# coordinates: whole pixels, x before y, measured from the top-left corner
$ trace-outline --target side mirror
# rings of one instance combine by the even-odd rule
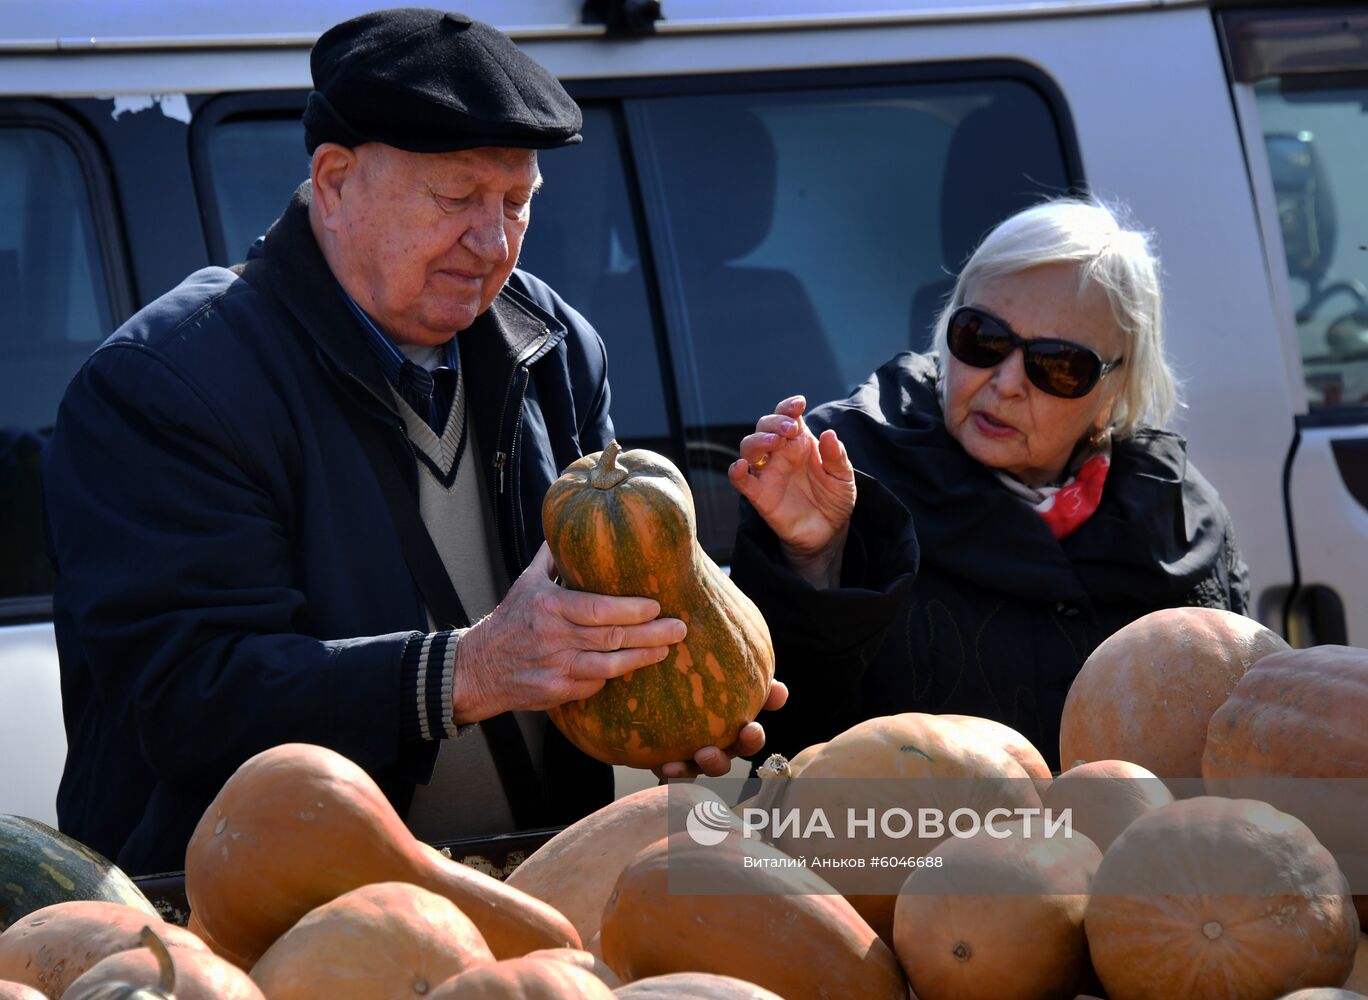
[[[1332,194],[1311,134],[1303,131],[1297,134],[1271,133],[1264,137],[1274,186],[1289,276],[1307,282],[1314,291],[1329,271],[1336,240],[1336,219]]]

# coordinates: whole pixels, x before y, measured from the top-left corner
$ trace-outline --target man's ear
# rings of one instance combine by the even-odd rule
[[[330,230],[337,228],[344,187],[347,181],[356,176],[358,160],[355,150],[335,143],[323,143],[316,148],[311,159],[311,180],[314,211],[323,227]]]

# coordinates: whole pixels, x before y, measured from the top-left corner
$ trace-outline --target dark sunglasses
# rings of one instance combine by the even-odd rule
[[[1020,336],[1003,321],[982,309],[966,305],[956,309],[949,318],[947,336],[949,351],[958,361],[976,368],[991,368],[1001,363],[1018,347],[1022,347],[1025,372],[1031,383],[1043,392],[1057,397],[1073,399],[1087,395],[1101,378],[1122,364],[1123,358],[1107,363],[1091,348],[1065,340],[1050,338],[1027,339]]]

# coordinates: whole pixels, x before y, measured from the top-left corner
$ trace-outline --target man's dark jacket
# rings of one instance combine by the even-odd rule
[[[377,423],[407,471],[416,501],[417,467],[382,375],[310,232],[306,185],[256,249],[247,281],[228,268],[202,269],[131,318],[82,367],[66,393],[44,461],[44,485],[56,584],[53,604],[69,754],[57,798],[60,827],[135,873],[180,869],[188,836],[222,783],[249,756],[281,742],[309,742],[332,747],[369,770],[403,814],[416,783],[428,780],[439,744],[400,739],[400,657],[410,635],[428,630],[424,601],[414,583],[375,475],[348,420],[347,409]],[[576,456],[602,448],[612,436],[603,344],[591,327],[542,282],[517,270],[489,310],[457,337],[468,402],[509,580],[516,577],[542,542],[540,509],[545,489]],[[566,823],[612,798],[612,772],[574,750],[549,726],[544,762],[551,820]]]
[[[1116,444],[1099,508],[1071,536],[1056,541],[1039,515],[963,449],[946,430],[936,387],[936,358],[908,353],[888,361],[848,399],[819,407],[807,419],[814,433],[834,427],[858,472],[857,502],[843,559],[841,587],[818,592],[785,566],[776,537],[749,505],[745,505],[731,576],[755,600],[767,619],[776,644],[776,676],[791,687],[788,704],[765,718],[768,752],[791,755],[869,717],[912,711],[979,715],[1006,723],[1026,735],[1056,768],[1060,717],[1069,686],[1086,658],[1107,636],[1147,613],[1166,607],[1200,605],[1247,613],[1248,584],[1227,513],[1215,491],[1187,460],[1183,440],[1172,433],[1149,429]]]

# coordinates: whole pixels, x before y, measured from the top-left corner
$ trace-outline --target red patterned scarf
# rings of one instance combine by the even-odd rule
[[[1099,447],[1087,450],[1071,464],[1072,473],[1062,484],[1037,488],[1029,487],[1008,474],[999,472],[998,476],[1011,490],[1036,509],[1056,539],[1066,538],[1091,516],[1099,505],[1110,462],[1110,440],[1106,439]]]

